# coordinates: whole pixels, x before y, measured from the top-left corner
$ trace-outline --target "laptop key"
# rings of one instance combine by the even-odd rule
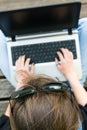
[[[71,50],[74,56],[74,59],[78,58],[77,57],[76,51],[75,40],[68,40],[64,41],[56,41],[47,43],[43,43],[33,44],[16,46],[11,48],[12,56],[13,62],[12,60],[14,66],[16,61],[20,55],[24,55],[25,53],[26,58],[31,58],[31,63],[40,63],[53,62],[55,58],[55,55],[58,50],[60,50],[60,48],[66,48],[70,50],[70,52]]]

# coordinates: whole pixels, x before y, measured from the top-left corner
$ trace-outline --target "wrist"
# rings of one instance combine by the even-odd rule
[[[18,82],[15,90],[17,90],[21,87],[25,85],[24,84],[20,82]]]
[[[68,80],[77,79],[77,76],[75,71],[71,71],[71,72],[65,74],[65,76],[67,79]]]

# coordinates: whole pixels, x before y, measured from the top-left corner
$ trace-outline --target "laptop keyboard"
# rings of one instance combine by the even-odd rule
[[[66,48],[70,50],[70,52],[71,50],[74,56],[74,59],[78,58],[77,57],[76,51],[75,40],[67,40],[65,41],[57,41],[45,43],[41,44],[41,43],[36,44],[26,45],[15,46],[11,48],[12,54],[12,55],[13,64],[14,66],[16,61],[20,55],[25,55],[27,59],[28,58],[31,58],[31,62],[34,63],[40,63],[53,62],[56,56],[56,52],[61,48]]]

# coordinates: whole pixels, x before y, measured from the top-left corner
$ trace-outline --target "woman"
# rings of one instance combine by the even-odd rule
[[[16,91],[12,94],[10,102],[10,104],[7,109],[5,115],[1,117],[1,122],[0,126],[2,130],[7,128],[7,123],[10,130],[9,118],[10,119],[11,125],[11,129],[16,130],[41,130],[49,130],[47,129],[54,130],[87,130],[87,93],[79,81],[74,70],[73,63],[73,57],[72,53],[68,50],[63,48],[61,48],[63,55],[59,52],[57,52],[58,55],[61,61],[61,64],[59,64],[59,60],[55,59],[55,63],[58,69],[59,70],[63,73],[69,82],[74,94],[74,96],[72,93],[65,84],[63,84],[59,82],[58,81],[46,76],[36,75],[34,73],[34,67],[33,63],[30,70],[28,70],[28,64],[30,63],[30,59],[27,59],[25,63],[25,56],[21,56],[16,62],[16,67],[18,78],[18,84],[16,88]],[[80,45],[84,37],[83,45],[84,43],[86,48],[86,44],[87,26],[86,28],[87,23],[87,19],[82,19],[84,20],[80,21],[80,25],[78,28],[79,29]],[[87,65],[85,61],[82,61],[82,66],[84,71],[87,69],[83,67],[85,66],[83,65]],[[86,73],[83,73],[83,74],[84,79],[82,79],[83,83],[86,77]],[[81,51],[82,56],[83,56],[83,52]],[[85,51],[84,49],[84,54],[86,54]],[[84,29],[86,31],[83,33]],[[2,120],[4,120],[4,124],[3,122]]]

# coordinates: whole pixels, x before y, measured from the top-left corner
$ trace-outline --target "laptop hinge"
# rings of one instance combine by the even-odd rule
[[[72,28],[69,28],[68,31],[68,35],[72,35]]]
[[[17,40],[16,39],[15,35],[11,35],[11,38],[13,42]]]

